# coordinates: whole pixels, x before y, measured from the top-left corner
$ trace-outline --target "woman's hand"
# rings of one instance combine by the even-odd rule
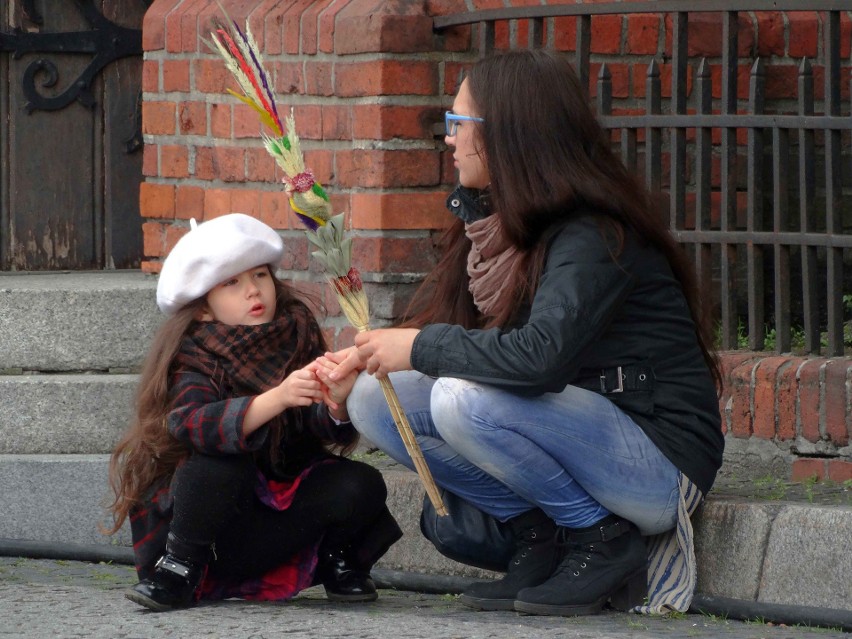
[[[354,346],[334,353],[328,352],[323,356],[317,358],[312,366],[318,378],[322,383],[323,400],[329,408],[330,414],[339,421],[348,421],[348,413],[345,402],[351,392],[361,367]],[[355,367],[348,374],[337,379],[331,379],[330,375],[340,364],[345,363],[349,357],[353,360]]]
[[[411,353],[414,341],[420,329],[378,329],[356,335],[355,340],[358,357],[364,365],[365,370],[379,378],[385,377],[388,373],[405,370],[411,370]]]

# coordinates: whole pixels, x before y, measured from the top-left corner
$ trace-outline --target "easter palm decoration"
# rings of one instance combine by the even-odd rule
[[[323,266],[343,311],[350,323],[360,332],[369,329],[369,304],[359,272],[351,265],[352,239],[344,236],[344,213],[333,215],[328,195],[305,164],[292,110],[282,124],[259,49],[247,23],[244,31],[226,15],[226,22],[218,22],[212,32],[212,45],[219,53],[241,89],[243,94],[228,89],[229,93],[256,111],[262,123],[271,133],[261,133],[265,148],[284,173],[283,182],[292,208],[307,230],[307,238],[317,249],[311,253]],[[437,513],[444,516],[447,511],[390,380],[385,376],[379,382],[407,451]]]

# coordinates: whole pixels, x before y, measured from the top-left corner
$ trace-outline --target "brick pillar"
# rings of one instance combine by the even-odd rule
[[[723,431],[727,436],[730,447],[735,447],[740,440],[757,439],[778,444],[779,450],[791,456],[791,475],[793,479],[801,479],[815,475],[820,479],[844,481],[852,476],[852,357],[831,358],[794,356],[747,352],[728,352],[721,354],[724,390],[719,400]]]
[[[449,220],[443,202],[453,183],[452,164],[444,157],[442,137],[433,135],[456,87],[447,77],[439,52],[468,47],[467,31],[460,37],[439,37],[432,34],[432,21],[422,1],[339,0],[280,2],[269,0],[226,0],[224,9],[241,25],[248,20],[272,76],[279,110],[293,108],[307,163],[329,191],[336,211],[347,212],[347,228],[354,237],[354,264],[361,270],[371,301],[375,326],[399,315],[411,289],[434,264],[434,237]],[[251,214],[281,231],[287,247],[283,268],[287,277],[323,302],[329,312],[325,324],[331,342],[340,347],[351,343],[351,333],[316,263],[309,256],[308,243],[280,185],[280,172],[261,145],[259,117],[225,91],[237,88],[217,55],[204,42],[219,11],[216,1],[157,0],[146,14],[143,27],[145,55],[143,79],[144,183],[140,194],[146,272],[158,272],[162,259],[186,229],[190,217],[202,220],[235,211]],[[448,2],[446,10],[464,9]]]

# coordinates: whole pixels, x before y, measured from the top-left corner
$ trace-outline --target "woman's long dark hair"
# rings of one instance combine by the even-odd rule
[[[518,50],[486,57],[471,68],[466,78],[471,97],[483,122],[477,125],[479,149],[491,177],[490,194],[492,208],[500,217],[506,238],[525,255],[492,318],[482,318],[477,312],[467,287],[466,260],[470,244],[459,219],[444,233],[441,260],[419,290],[403,324],[414,327],[436,322],[456,323],[469,327],[510,326],[519,308],[518,300],[532,301],[544,264],[549,239],[567,221],[574,216],[591,212],[598,216],[601,231],[623,245],[625,228],[632,230],[639,239],[658,248],[666,257],[686,297],[696,329],[698,342],[718,388],[721,380],[718,361],[713,350],[709,318],[703,313],[692,267],[663,222],[660,210],[650,193],[613,152],[608,139],[593,113],[572,67],[562,55],[542,50]]]

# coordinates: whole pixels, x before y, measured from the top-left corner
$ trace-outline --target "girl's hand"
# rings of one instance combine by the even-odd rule
[[[379,378],[385,377],[388,373],[405,370],[411,370],[411,353],[414,341],[420,329],[378,329],[371,331],[360,333],[355,337],[355,344],[359,360],[364,364],[365,370]],[[346,370],[342,365],[337,371],[342,372]]]
[[[245,436],[250,434],[288,408],[306,406],[322,401],[323,395],[320,382],[311,368],[312,364],[291,373],[279,385],[256,396],[247,409],[243,422],[243,432]]]
[[[336,381],[351,374],[353,372],[359,372],[365,368],[365,365],[360,358],[357,350],[354,346],[335,353],[326,353],[326,357],[337,364],[328,374],[328,378],[332,381]]]
[[[305,367],[294,371],[287,376],[281,384],[273,390],[277,394],[283,410],[292,407],[304,407],[322,401],[323,394],[320,382],[315,374],[313,363]]]

